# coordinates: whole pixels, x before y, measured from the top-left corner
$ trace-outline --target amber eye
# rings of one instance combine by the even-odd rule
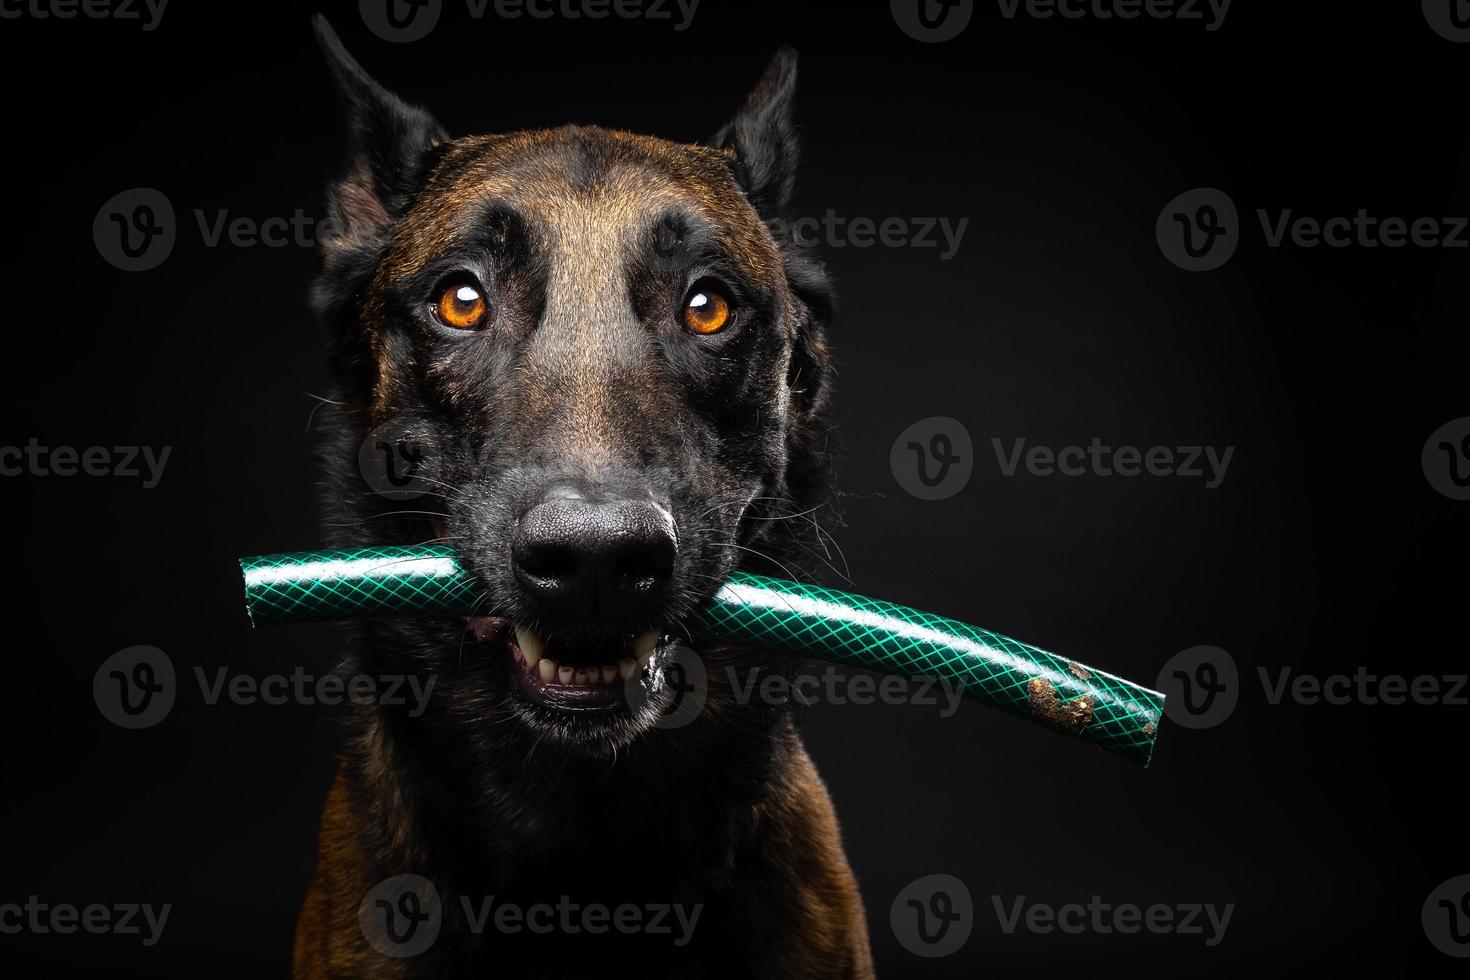
[[[482,292],[472,284],[461,282],[443,287],[431,307],[434,317],[443,325],[460,330],[474,330],[484,325],[489,313],[488,303]]]
[[[731,320],[733,311],[732,304],[728,297],[712,283],[700,283],[691,290],[682,310],[682,319],[686,328],[695,334],[708,335],[717,333],[725,328]]]

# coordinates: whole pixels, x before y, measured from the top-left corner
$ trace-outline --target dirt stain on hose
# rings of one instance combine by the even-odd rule
[[[1035,718],[1064,733],[1076,735],[1092,722],[1095,703],[1091,696],[1084,695],[1068,701],[1062,700],[1053,684],[1042,678],[1034,678],[1027,683],[1028,699],[1032,713]]]

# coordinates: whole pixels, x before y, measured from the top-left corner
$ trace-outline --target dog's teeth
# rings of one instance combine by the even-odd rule
[[[578,668],[573,675],[573,684],[581,686],[586,686],[590,680],[590,673],[588,669],[584,668]]]
[[[631,646],[634,657],[640,666],[646,666],[656,648],[659,636],[656,631],[650,631],[633,638]]]
[[[534,671],[544,655],[545,651],[544,643],[537,635],[517,626],[515,630],[516,641],[524,656],[528,668]]]
[[[600,676],[602,685],[610,685],[618,674],[618,667],[614,665],[605,665],[601,667]]]
[[[631,677],[638,668],[638,663],[633,657],[628,657],[621,660],[617,667],[617,674],[620,679],[624,681]]]
[[[558,670],[558,666],[556,662],[549,658],[542,657],[538,666],[540,680],[544,683],[551,683],[557,674]]]
[[[561,685],[570,685],[573,680],[574,672],[572,668],[564,666],[559,666],[556,671],[557,683]]]

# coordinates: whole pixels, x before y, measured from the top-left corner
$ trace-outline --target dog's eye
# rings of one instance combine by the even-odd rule
[[[730,299],[716,284],[706,282],[696,284],[687,297],[682,312],[682,319],[686,328],[695,334],[706,335],[718,333],[728,325],[732,317],[733,305]]]
[[[463,282],[445,285],[430,308],[436,320],[445,326],[460,330],[475,330],[483,326],[489,315],[489,304],[482,292],[475,285]]]

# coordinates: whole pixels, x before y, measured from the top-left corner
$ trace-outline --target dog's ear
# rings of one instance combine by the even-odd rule
[[[427,111],[406,103],[380,85],[350,55],[325,17],[319,14],[312,19],[313,29],[333,76],[346,116],[348,143],[344,174],[329,188],[328,205],[331,233],[322,237],[330,259],[334,252],[374,243],[389,226],[400,217],[423,175],[426,151],[436,143],[447,140],[447,133]]]
[[[734,175],[759,215],[772,225],[773,234],[789,208],[794,191],[800,147],[794,115],[798,57],[795,49],[783,46],[775,55],[738,114],[716,134],[712,143],[730,155]],[[777,234],[788,282],[802,303],[788,377],[800,430],[804,431],[820,415],[825,406],[830,368],[823,330],[833,314],[834,298],[827,271],[813,250],[792,239],[788,234]]]
[[[716,133],[712,144],[731,153],[736,177],[759,214],[767,220],[782,216],[789,204],[794,190],[799,148],[794,116],[797,69],[797,52],[789,46],[777,51],[759,82],[735,117]]]

